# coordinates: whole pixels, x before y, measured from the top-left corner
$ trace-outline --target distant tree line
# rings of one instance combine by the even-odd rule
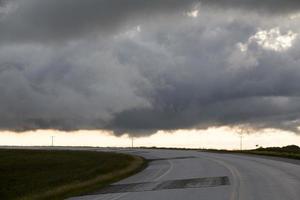
[[[255,150],[260,151],[265,151],[280,152],[295,153],[300,153],[300,147],[296,145],[287,145],[289,146],[281,147],[269,147],[265,148],[261,147]]]

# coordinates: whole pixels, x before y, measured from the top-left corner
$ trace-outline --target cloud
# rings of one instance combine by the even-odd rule
[[[117,0],[77,0],[10,0],[3,4],[0,13],[0,129],[18,131],[41,129],[75,130],[86,129],[105,129],[118,134],[128,133],[137,135],[150,134],[158,130],[201,129],[216,126],[231,126],[246,124],[258,129],[273,128],[297,132],[300,118],[299,83],[300,76],[299,63],[299,22],[281,14],[294,13],[298,7],[297,3],[285,5],[278,1],[246,1],[202,1],[202,5],[195,1],[167,0],[163,1]],[[279,14],[266,17],[261,10],[271,14],[272,10]]]
[[[242,39],[245,35],[243,23],[232,29],[233,23],[222,23],[217,26],[205,25],[199,22],[194,30],[184,25],[173,37],[159,41],[161,45],[167,47],[167,52],[172,54],[171,59],[164,58],[165,63],[153,66],[158,66],[154,71],[147,69],[152,66],[145,66],[145,76],[154,85],[155,93],[150,97],[153,107],[148,108],[130,109],[122,112],[116,116],[109,127],[115,129],[119,132],[127,132],[133,130],[141,132],[150,130],[154,131],[158,129],[167,130],[197,128],[207,128],[211,126],[232,126],[240,124],[249,124],[255,128],[277,128],[296,132],[299,120],[299,102],[298,81],[299,76],[298,59],[293,57],[293,52],[298,49],[291,49],[284,52],[266,48],[255,41],[251,44],[249,42],[247,51],[241,51],[238,45],[241,40],[247,41],[253,37],[249,31],[246,39]],[[144,59],[142,49],[137,48],[127,51]],[[189,30],[187,35],[185,30]],[[162,72],[161,66],[164,66]],[[132,61],[127,61],[132,64]]]
[[[215,8],[241,9],[263,13],[272,14],[284,14],[299,11],[300,7],[300,3],[295,0],[285,0],[287,1],[275,0],[256,1],[250,0],[184,0],[154,0],[150,1],[128,0],[87,0],[83,1],[79,0],[2,0],[0,4],[0,42],[40,42],[55,41],[58,43],[66,40],[75,39],[87,35],[96,35],[100,32],[103,34],[110,34],[117,31],[125,27],[130,27],[143,21],[151,19],[161,20],[175,13],[180,14],[186,12],[187,14],[198,15],[198,11],[192,8],[201,5]],[[164,17],[158,19],[159,15]]]
[[[294,40],[297,38],[298,34],[293,32],[294,31],[289,31],[285,34],[282,34],[278,27],[277,27],[268,31],[266,30],[262,30],[258,31],[255,35],[251,36],[245,44],[242,43],[238,44],[240,48],[241,51],[247,51],[249,45],[256,44],[266,49],[277,51],[284,51],[292,47]]]
[[[200,2],[204,5],[213,6],[217,8],[238,9],[240,9],[248,11],[253,11],[265,14],[272,14],[270,15],[279,14],[289,14],[295,12],[299,12],[300,8],[300,2],[296,0],[284,0],[286,1],[278,0],[266,0],[262,1],[258,0],[200,0]]]
[[[158,15],[171,14],[175,12],[183,12],[193,6],[196,1],[192,0],[180,1],[182,0],[154,0],[150,1],[128,0],[87,0],[83,1],[79,0],[54,0],[50,1],[46,0],[10,0],[3,4],[2,9],[4,14],[0,22],[0,41],[8,41],[12,42],[21,41],[56,41],[60,42],[63,40],[76,38],[85,35],[94,35],[99,33],[106,34],[119,30],[122,27],[130,26],[140,20],[138,19],[154,18]]]

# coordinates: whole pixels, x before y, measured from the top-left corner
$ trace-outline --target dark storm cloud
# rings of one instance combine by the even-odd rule
[[[250,68],[242,66],[233,70],[227,62],[229,58],[235,54],[233,45],[227,44],[224,39],[221,47],[230,47],[233,49],[226,49],[214,47],[214,43],[219,41],[213,41],[194,44],[190,44],[184,49],[185,43],[188,43],[190,38],[183,36],[180,42],[174,40],[170,43],[179,43],[175,46],[183,48],[186,55],[179,54],[189,59],[183,64],[176,66],[163,74],[156,74],[153,78],[148,71],[146,75],[157,88],[155,95],[151,96],[152,108],[129,109],[118,114],[109,127],[114,129],[118,132],[127,132],[131,130],[139,130],[140,132],[159,129],[166,130],[173,130],[185,128],[207,128],[213,126],[232,126],[242,124],[246,124],[250,125],[254,128],[276,128],[298,132],[297,126],[299,125],[300,112],[299,95],[300,84],[298,80],[300,79],[299,60],[292,57],[286,53],[274,52],[259,48],[250,50],[245,57],[244,53],[239,52],[241,59],[245,59],[242,64],[247,64],[247,57],[255,52],[259,54],[255,57],[256,61]],[[220,33],[219,37],[224,37],[228,39],[228,35]],[[162,89],[158,80],[164,80]],[[142,53],[136,52],[132,53],[139,55]],[[234,62],[241,64],[237,59]],[[198,45],[203,48],[197,49]]]
[[[270,14],[284,14],[299,11],[300,7],[300,2],[297,0],[200,0],[201,3],[202,1],[203,5],[206,5],[213,6],[221,8],[238,9],[242,9],[250,11],[253,11]]]
[[[20,131],[40,129],[57,129],[61,130],[100,129],[112,130],[117,134],[129,133],[138,135],[149,134],[159,130],[169,130],[197,128],[207,128],[213,126],[231,126],[246,124],[258,129],[273,128],[298,132],[297,128],[300,121],[300,73],[299,38],[294,36],[300,32],[298,19],[290,20],[290,15],[299,9],[299,2],[288,0],[283,2],[278,0],[254,1],[243,0],[203,1],[198,5],[199,1],[165,0],[142,1],[138,0],[12,0],[1,3],[0,17],[0,129]],[[269,33],[268,37],[273,37],[272,45],[260,38],[254,38],[258,31]],[[188,17],[186,13],[199,8],[199,18]],[[281,40],[286,36],[296,38],[292,45]],[[265,13],[270,14],[277,13],[271,17],[262,17]]]
[[[118,30],[122,27],[138,22],[140,18],[153,18],[160,14],[176,12],[183,12],[193,6],[194,0],[153,0],[149,1],[131,0],[50,0],[12,0],[3,2],[12,5],[7,9],[11,9],[0,22],[1,29],[0,32],[0,41],[7,40],[12,42],[19,41],[39,41],[71,39],[86,34],[96,34],[100,32],[103,34]]]
[[[225,8],[242,9],[272,14],[283,14],[298,11],[300,7],[299,1],[295,0],[266,0],[262,1],[254,0],[186,0],[153,0],[149,1],[131,0],[51,0],[2,0],[0,3],[5,9],[5,16],[1,18],[0,23],[1,28],[0,33],[0,42],[6,41],[15,42],[22,41],[43,42],[52,41],[61,42],[64,40],[77,38],[84,35],[94,35],[100,32],[103,34],[110,34],[115,31],[120,30],[121,27],[131,26],[144,20],[153,19],[160,15],[168,16],[172,13],[181,13],[190,9],[200,2],[202,4],[223,9]]]

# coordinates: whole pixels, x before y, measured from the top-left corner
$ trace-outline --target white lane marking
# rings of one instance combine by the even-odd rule
[[[207,158],[205,159],[207,159],[217,163],[223,166],[229,170],[229,171],[232,175],[233,181],[232,185],[233,189],[230,196],[230,200],[239,200],[241,184],[240,180],[241,178],[241,176],[239,172],[235,167],[228,164],[216,157],[211,156],[211,157],[203,155],[200,156]]]
[[[161,175],[154,179],[153,181],[157,181],[167,175],[173,168],[173,163],[169,160],[168,159],[169,166],[168,170]],[[111,200],[117,200],[131,193],[123,193],[119,195],[110,199]],[[104,197],[98,197],[94,199],[92,200],[100,200]],[[159,173],[161,170],[157,173],[159,174]]]
[[[156,181],[157,181],[166,175],[173,169],[173,165],[171,161],[169,160],[168,159],[169,166],[168,170],[158,177],[153,180]]]

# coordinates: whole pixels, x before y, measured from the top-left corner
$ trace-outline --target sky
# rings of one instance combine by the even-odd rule
[[[272,130],[271,129],[243,135],[242,140],[239,134],[225,127],[215,127],[204,130],[178,130],[171,132],[159,131],[156,133],[149,136],[139,137],[133,137],[127,134],[120,136],[116,136],[110,133],[103,131],[82,131],[68,132],[49,130],[28,131],[21,134],[9,132],[3,132],[0,136],[0,146],[71,146],[76,146],[111,147],[166,147],[187,148],[210,149],[222,149],[237,150],[254,149],[258,147],[272,147],[277,146],[281,147],[293,144],[300,146],[300,137],[288,132]]]
[[[184,0],[153,0],[149,1],[129,0],[0,0],[0,136],[2,140],[15,134],[22,138],[29,132],[42,135],[43,130],[50,130],[62,135],[69,133],[68,137],[73,138],[79,132],[87,137],[95,131],[117,138],[132,136],[138,138],[150,138],[163,133],[170,138],[177,138],[169,132],[194,135],[196,131],[201,138],[202,132],[209,133],[218,138],[220,133],[225,140],[228,136],[227,131],[217,131],[211,134],[211,129],[233,130],[245,129],[248,135],[263,135],[270,130],[275,134],[269,138],[276,138],[278,134],[287,137],[295,137],[294,141],[299,141],[300,103],[300,51],[299,47],[300,15],[300,2],[296,0]]]

